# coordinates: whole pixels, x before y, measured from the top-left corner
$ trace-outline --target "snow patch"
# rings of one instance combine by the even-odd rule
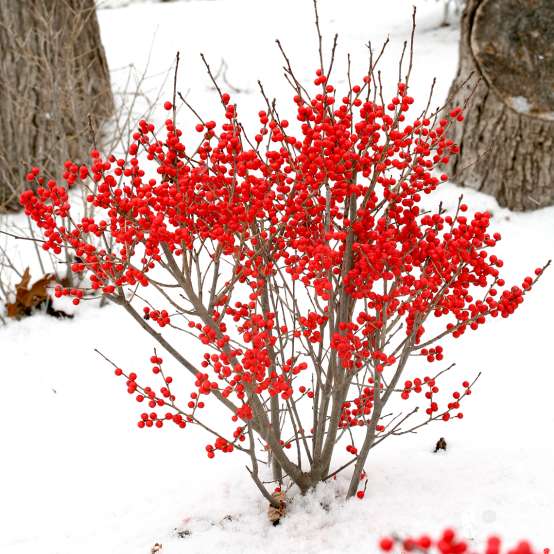
[[[531,112],[531,106],[529,102],[525,97],[521,96],[510,97],[510,106],[516,111],[520,113],[526,114]]]

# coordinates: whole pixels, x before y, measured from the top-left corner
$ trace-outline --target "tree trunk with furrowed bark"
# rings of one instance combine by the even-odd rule
[[[0,5],[0,88],[2,94],[0,105],[0,208],[8,209],[17,207],[19,193],[26,187],[25,176],[31,166],[38,166],[54,177],[59,177],[64,161],[71,159],[78,162],[86,157],[92,146],[91,127],[99,132],[103,123],[112,115],[114,107],[109,74],[96,16],[94,0],[1,0]]]
[[[452,125],[450,135],[461,147],[460,155],[451,159],[448,164],[450,175],[458,184],[471,187],[494,196],[501,205],[516,210],[530,210],[554,204],[554,2],[547,0],[468,0],[461,20],[460,60],[457,74],[450,91],[449,106],[463,105],[470,96],[463,124]],[[468,80],[472,73],[476,77]]]

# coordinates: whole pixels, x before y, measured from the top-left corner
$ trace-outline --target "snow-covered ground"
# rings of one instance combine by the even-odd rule
[[[113,376],[112,369],[94,351],[95,347],[129,367],[142,368],[153,350],[152,340],[115,306],[84,305],[73,320],[56,320],[41,314],[0,328],[0,554],[148,554],[155,543],[163,544],[162,554],[244,553],[277,552],[318,554],[376,552],[377,539],[386,533],[437,532],[450,524],[475,542],[497,532],[511,541],[528,536],[539,547],[553,546],[554,486],[552,325],[550,318],[554,303],[554,273],[551,269],[511,320],[496,320],[448,349],[464,377],[484,372],[466,406],[464,420],[426,427],[420,434],[388,440],[373,451],[366,466],[369,482],[364,501],[332,501],[328,512],[320,505],[344,492],[345,482],[340,479],[291,504],[288,517],[275,529],[266,519],[266,505],[248,476],[240,454],[207,460],[202,436],[193,429],[144,431],[136,428],[137,406]],[[283,111],[290,93],[280,74],[281,61],[273,40],[280,37],[299,74],[307,75],[318,66],[311,0],[222,0],[207,2],[143,3],[98,12],[109,65],[116,70],[134,63],[138,74],[149,63],[146,87],[153,92],[161,87],[177,50],[181,52],[180,90],[205,114],[214,97],[198,54],[203,51],[216,69],[224,58],[229,84],[243,91],[235,96],[247,121],[262,105],[257,89],[257,78],[280,100]],[[388,33],[392,44],[381,68],[395,78],[397,58],[410,30],[411,2],[398,0],[321,0],[321,20],[327,37],[338,31],[340,44],[335,75],[341,76],[347,51],[353,55],[353,75],[363,73],[368,39],[378,46]],[[512,214],[484,195],[463,190],[471,209],[493,211],[493,226],[505,236],[499,246],[508,282],[520,283],[523,277],[554,255],[554,207],[529,214]],[[443,13],[438,3],[419,1],[413,93],[424,103],[432,78],[437,76],[436,103],[443,99],[456,68],[457,29],[438,27]],[[453,206],[462,189],[447,184],[433,199]],[[448,441],[448,452],[435,455],[431,450],[440,435]],[[114,72],[114,87],[123,87],[124,70]],[[171,85],[166,83],[166,97],[170,97]]]

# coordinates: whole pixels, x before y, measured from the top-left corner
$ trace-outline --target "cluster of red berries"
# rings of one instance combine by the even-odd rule
[[[369,386],[365,386],[361,392],[362,393],[351,401],[349,400],[343,403],[339,423],[339,427],[343,429],[366,425],[371,414],[373,406],[374,390],[374,384],[373,379],[369,378],[370,383]]]
[[[145,320],[151,320],[157,323],[160,327],[164,327],[170,323],[170,318],[168,313],[165,309],[159,310],[153,310],[147,306],[143,308],[143,316]]]
[[[115,375],[125,377],[127,390],[128,393],[135,396],[136,401],[140,403],[146,402],[150,409],[165,407],[172,410],[166,412],[163,416],[155,411],[142,413],[137,424],[139,428],[163,427],[163,421],[171,421],[181,428],[185,428],[187,423],[194,421],[192,416],[184,414],[175,406],[176,397],[172,392],[170,386],[173,381],[172,377],[163,373],[161,366],[163,359],[156,355],[149,358],[152,365],[152,373],[161,377],[164,383],[157,391],[149,386],[144,387],[137,383],[138,376],[136,372],[125,373],[121,368],[117,367],[114,371]]]
[[[356,447],[353,445],[347,445],[346,447],[346,451],[353,455],[357,455],[358,451]]]
[[[227,440],[222,437],[217,437],[213,445],[207,445],[206,448],[208,458],[213,458],[215,455],[215,451],[219,450],[225,453],[233,452],[234,448],[233,444],[229,443]]]
[[[444,358],[443,354],[443,350],[442,346],[438,345],[430,348],[425,348],[421,349],[421,355],[425,356],[428,362],[440,361]]]
[[[418,552],[426,554],[432,552],[443,554],[477,554],[471,550],[468,541],[457,536],[454,530],[450,529],[446,529],[436,541],[427,535],[423,535],[418,538],[407,538],[401,539],[397,537],[386,537],[380,540],[380,549],[384,552]],[[500,538],[493,536],[487,540],[483,554],[539,554],[538,550],[533,549],[529,542],[522,541],[512,548],[506,549],[502,549],[502,542]],[[550,548],[544,548],[540,554],[550,554]]]
[[[78,305],[83,297],[85,293],[81,289],[75,288],[65,288],[60,285],[56,285],[54,289],[54,295],[56,298],[60,298],[64,296],[73,296],[72,302],[74,305]]]

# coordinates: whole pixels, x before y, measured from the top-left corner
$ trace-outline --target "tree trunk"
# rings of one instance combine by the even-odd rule
[[[530,210],[554,204],[554,1],[546,0],[468,0],[461,21],[460,59],[457,75],[451,87],[448,106],[463,105],[471,94],[463,124],[452,125],[449,136],[460,145],[460,154],[449,161],[447,169],[455,182],[495,196],[500,205],[516,210]],[[467,80],[473,72],[480,81],[475,85],[476,79]]]
[[[114,107],[109,74],[96,16],[94,0],[1,0],[0,5],[0,89],[2,93],[0,104],[0,207],[13,208],[17,206],[19,193],[26,187],[25,176],[31,166],[38,166],[53,177],[59,177],[64,162],[69,159],[79,162],[87,157],[93,143],[88,119],[90,114],[93,128],[98,130],[112,114]]]

